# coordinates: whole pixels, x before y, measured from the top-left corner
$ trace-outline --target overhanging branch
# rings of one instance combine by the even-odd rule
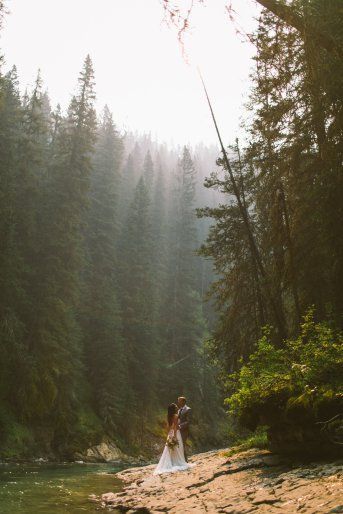
[[[342,49],[337,44],[333,38],[326,34],[318,30],[318,28],[312,25],[311,22],[295,11],[293,7],[287,5],[277,0],[256,0],[260,5],[264,7],[288,25],[293,27],[300,33],[302,37],[309,36],[314,40],[322,47],[330,53],[335,53],[341,57],[342,57]]]

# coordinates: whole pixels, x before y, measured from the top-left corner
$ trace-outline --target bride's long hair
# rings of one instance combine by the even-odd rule
[[[173,419],[173,416],[177,413],[178,409],[177,405],[174,403],[173,403],[168,406],[168,411],[167,415],[168,425],[170,427],[172,423]]]

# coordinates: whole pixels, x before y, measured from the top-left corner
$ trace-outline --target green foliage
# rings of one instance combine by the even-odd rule
[[[257,428],[255,432],[245,437],[236,437],[233,444],[230,448],[226,454],[229,457],[238,453],[252,449],[268,449],[268,441],[267,432],[265,427],[262,426]]]
[[[34,435],[30,429],[26,426],[17,422],[14,416],[9,411],[8,407],[4,405],[0,405],[0,450],[2,458],[9,459],[19,456],[23,458],[30,456],[30,455],[34,449]]]
[[[71,459],[75,454],[75,452],[82,452],[86,448],[93,445],[98,444],[102,437],[104,432],[102,419],[95,414],[94,410],[85,403],[83,405],[77,413],[77,422],[72,437],[68,442],[64,449],[64,454],[68,453]]]
[[[250,355],[249,359],[234,376],[231,383],[232,393],[227,402],[231,414],[235,416],[241,424],[252,430],[259,426],[265,425],[273,427],[279,424],[287,424],[305,427],[309,425],[315,428],[316,423],[326,421],[340,413],[343,401],[342,393],[343,383],[342,377],[343,355],[343,334],[325,322],[316,323],[313,318],[313,311],[309,311],[302,322],[300,335],[295,339],[286,340],[283,349],[277,349],[270,341],[268,333],[257,342],[257,349]]]

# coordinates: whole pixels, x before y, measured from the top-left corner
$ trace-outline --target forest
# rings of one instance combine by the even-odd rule
[[[3,57],[0,64],[0,456],[7,458],[27,457],[39,454],[67,458],[108,436],[129,454],[139,451],[164,432],[164,407],[182,393],[191,399],[194,410],[193,443],[195,448],[218,447],[226,436],[232,439],[266,429],[270,445],[278,450],[318,449],[336,452],[342,443],[343,285],[343,138],[342,6],[340,0],[293,0],[292,5],[306,22],[300,30],[264,5],[256,32],[249,36],[256,47],[244,141],[225,142],[228,159],[215,146],[172,147],[156,142],[148,135],[121,133],[107,106],[100,114],[95,109],[96,81],[90,56],[86,56],[67,112],[52,108],[39,72],[33,90],[22,93],[15,65],[8,71]],[[5,9],[0,0],[0,16]]]
[[[104,433],[129,452],[140,450],[155,436],[160,438],[164,428],[165,406],[182,394],[191,397],[193,406],[199,405],[197,417],[203,428],[193,434],[199,444],[211,445],[204,428],[213,415],[219,420],[223,413],[214,379],[214,368],[204,358],[204,344],[214,316],[211,307],[201,301],[212,277],[211,267],[195,253],[207,230],[207,223],[197,219],[194,207],[208,201],[214,206],[219,195],[203,192],[204,174],[216,159],[216,149],[199,146],[194,152],[186,147],[172,149],[152,141],[149,135],[120,134],[107,106],[100,115],[94,109],[95,81],[91,59],[87,56],[79,76],[76,95],[72,97],[67,113],[52,109],[39,73],[33,90],[21,95],[15,66],[0,78],[1,246],[1,301],[0,444],[2,456],[11,457],[39,454],[72,457],[75,452],[100,441]],[[205,397],[208,407],[205,412],[200,406]],[[215,444],[215,431],[211,436]]]

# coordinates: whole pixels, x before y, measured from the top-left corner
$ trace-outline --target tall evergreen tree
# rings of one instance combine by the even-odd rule
[[[127,212],[133,198],[133,188],[132,186],[135,182],[135,166],[133,157],[131,152],[126,159],[125,163],[123,166],[121,176],[121,182],[119,204],[119,212],[120,222],[123,224],[127,217]]]
[[[222,313],[213,339],[214,353],[226,372],[238,366],[240,356],[247,358],[258,335],[259,328],[265,324],[275,325],[268,292],[272,292],[288,333],[295,336],[299,328],[299,319],[310,305],[315,305],[317,315],[321,320],[328,316],[341,326],[342,320],[342,296],[337,287],[342,273],[342,239],[338,218],[341,214],[342,178],[338,163],[342,158],[342,129],[341,124],[342,94],[337,91],[343,74],[337,74],[343,63],[334,55],[330,55],[315,47],[310,39],[300,37],[298,32],[286,25],[267,11],[263,11],[255,38],[257,52],[250,106],[252,115],[247,127],[250,142],[242,158],[244,172],[243,183],[246,188],[249,210],[257,243],[266,271],[266,279],[257,273],[248,258],[242,233],[242,219],[230,205],[206,211],[208,215],[216,220],[205,247],[205,253],[213,258],[220,278],[213,290]],[[322,22],[333,35],[337,30],[336,21],[340,18],[338,3],[332,2],[327,12],[323,2],[300,2],[293,2],[310,16],[322,12]],[[230,192],[232,188],[229,179],[214,178],[209,185]],[[275,341],[279,346],[283,346],[283,340],[276,334]],[[240,252],[247,256],[238,258]],[[242,291],[246,299],[242,302]]]
[[[204,322],[201,312],[201,300],[196,288],[197,281],[195,252],[197,247],[196,226],[196,218],[194,205],[195,189],[195,169],[189,150],[184,146],[182,157],[179,161],[175,179],[175,183],[170,244],[169,250],[170,254],[168,296],[166,318],[165,322],[166,330],[164,357],[165,366],[170,369],[169,378],[165,384],[170,398],[174,398],[181,393],[189,394],[195,402],[200,396],[199,379],[200,359],[200,350],[205,329]]]
[[[13,369],[17,368],[21,371],[27,361],[27,352],[24,346],[24,327],[22,319],[22,314],[27,300],[23,287],[24,265],[19,246],[16,228],[17,213],[15,208],[17,195],[16,177],[17,169],[16,154],[21,133],[22,115],[16,68],[14,67],[7,75],[3,76],[0,69],[0,205],[0,341],[1,348],[0,379],[0,404],[6,403],[8,411],[16,400],[16,393],[17,389],[16,378],[13,374]]]
[[[121,325],[118,298],[118,267],[116,241],[118,237],[118,195],[120,184],[120,170],[123,148],[122,139],[116,129],[109,109],[105,107],[98,133],[90,193],[90,205],[86,230],[87,262],[84,277],[84,295],[82,312],[87,371],[94,399],[94,408],[102,420],[107,431],[113,435],[124,434],[126,429],[124,421],[125,401],[129,396],[126,358],[121,331]]]
[[[151,191],[153,186],[154,176],[154,166],[151,155],[150,151],[148,151],[145,157],[143,165],[143,176],[147,187],[149,191]]]
[[[15,214],[15,236],[22,265],[21,287],[25,299],[21,313],[21,321],[24,328],[21,367],[16,386],[15,396],[17,404],[17,409],[21,411],[24,419],[34,416],[36,405],[39,412],[40,404],[38,398],[42,396],[37,385],[41,380],[39,376],[39,363],[40,356],[35,350],[38,324],[37,317],[37,303],[41,293],[39,289],[39,281],[41,242],[41,223],[43,195],[42,182],[46,165],[46,159],[49,142],[49,115],[43,108],[47,107],[42,90],[42,82],[39,71],[32,95],[27,94],[23,102],[20,129],[15,155],[16,165],[15,179],[16,183],[16,191],[13,207]]]
[[[67,118],[60,126],[54,147],[54,152],[49,170],[50,182],[50,197],[42,221],[41,228],[45,237],[41,246],[40,268],[37,277],[37,288],[40,294],[37,299],[35,323],[31,331],[31,351],[36,359],[34,381],[31,385],[27,406],[30,417],[35,419],[35,423],[51,426],[53,444],[55,448],[68,447],[77,421],[81,362],[80,332],[76,316],[76,311],[79,303],[80,281],[80,270],[83,259],[83,247],[82,230],[88,201],[87,197],[89,189],[91,168],[91,154],[94,146],[96,121],[94,108],[93,71],[90,59],[88,55],[79,79],[78,94],[72,98]]]
[[[165,326],[164,311],[168,295],[167,291],[168,285],[168,250],[167,227],[166,195],[165,184],[165,178],[161,163],[160,162],[155,184],[151,209],[152,237],[151,246],[152,244],[151,258],[151,262],[153,273],[154,308],[153,317],[154,334],[156,338],[156,344],[158,348],[158,352],[157,356],[158,360],[157,365],[159,368],[159,375],[162,385],[165,379],[165,367],[159,365],[163,356],[163,346],[165,334]]]
[[[123,333],[129,365],[129,374],[134,392],[133,403],[131,407],[132,412],[139,414],[137,419],[143,432],[146,420],[144,416],[151,414],[153,404],[155,400],[155,388],[158,362],[156,344],[156,336],[153,324],[154,296],[152,260],[152,241],[150,203],[149,193],[143,177],[141,177],[136,187],[133,201],[131,205],[126,225],[122,234],[123,242],[121,288],[123,320]],[[140,408],[144,403],[144,411],[143,416]]]

